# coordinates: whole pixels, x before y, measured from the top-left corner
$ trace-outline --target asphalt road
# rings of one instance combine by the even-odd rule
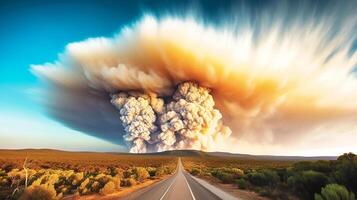
[[[133,193],[123,199],[130,200],[134,199],[147,200],[214,200],[221,199],[203,186],[191,177],[191,175],[184,171],[182,165],[180,158],[178,164],[175,174],[168,178],[153,185]]]

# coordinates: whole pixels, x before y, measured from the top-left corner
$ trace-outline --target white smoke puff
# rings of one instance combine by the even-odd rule
[[[164,112],[164,100],[160,98],[157,97],[157,94],[153,93],[149,93],[150,103],[151,106],[156,113],[160,113]]]
[[[230,128],[221,125],[220,121],[222,116],[218,110],[214,108],[214,102],[212,97],[209,93],[209,89],[202,87],[195,83],[190,82],[186,82],[179,85],[177,90],[173,96],[173,101],[166,105],[166,112],[159,117],[159,121],[160,127],[163,132],[159,133],[159,138],[164,145],[159,142],[157,145],[157,150],[184,149],[210,150],[213,146],[217,137],[228,137],[230,134]]]
[[[137,138],[139,139],[136,139],[132,141],[132,145],[130,149],[130,152],[133,153],[145,153],[147,151],[146,146],[146,144],[144,140]]]
[[[120,93],[112,96],[112,102],[119,110],[121,116],[120,119],[125,129],[126,134],[123,136],[126,141],[133,142],[129,152],[138,153],[143,153],[147,151],[146,142],[150,140],[150,134],[157,129],[154,124],[156,117],[154,111],[149,103],[150,99],[148,95],[141,95],[138,93],[130,93],[131,97],[124,93]]]
[[[171,150],[175,149],[173,145],[174,145],[176,141],[176,137],[174,132],[169,130],[165,130],[167,131],[161,132],[158,136],[158,140],[161,141],[157,143],[156,146],[156,150],[159,151]]]

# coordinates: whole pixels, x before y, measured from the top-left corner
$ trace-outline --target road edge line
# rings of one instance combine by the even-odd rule
[[[200,178],[194,176],[188,173],[186,174],[191,177],[195,181],[202,186],[212,193],[216,196],[222,199],[231,200],[241,200],[241,198],[236,197],[223,190],[218,187],[213,185],[206,181]],[[214,187],[212,188],[208,187],[210,186]],[[219,193],[217,192],[218,190],[219,192]]]
[[[189,184],[186,177],[184,175],[185,180],[190,192],[193,199],[194,200],[196,200],[190,186],[189,185]]]

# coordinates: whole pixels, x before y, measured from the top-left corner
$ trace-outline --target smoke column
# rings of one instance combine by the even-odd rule
[[[227,137],[231,134],[231,130],[227,127],[222,125],[222,114],[216,109],[214,109],[214,101],[207,88],[201,87],[197,84],[190,82],[179,84],[177,90],[170,96],[167,104],[165,104],[163,99],[157,97],[157,94],[152,93],[144,94],[133,92],[121,93],[112,95],[112,103],[119,109],[121,117],[120,118],[125,128],[126,133],[124,136],[125,140],[131,142],[130,152],[137,153],[144,153],[149,149],[152,151],[161,151],[177,149],[189,149],[208,150],[212,148],[217,140],[223,138]]]
[[[233,17],[228,17],[215,24],[208,23],[198,17],[186,16],[170,16],[158,17],[146,15],[136,22],[126,26],[115,36],[94,38],[68,44],[65,51],[56,62],[32,66],[33,72],[50,86],[44,92],[44,104],[55,118],[68,125],[84,132],[95,132],[95,137],[111,138],[113,134],[119,136],[118,142],[129,144],[130,152],[146,152],[179,149],[222,150],[261,153],[283,152],[286,148],[299,150],[317,147],[329,149],[323,145],[332,143],[335,147],[352,146],[356,147],[357,135],[357,80],[356,76],[357,56],[355,49],[357,18],[353,5],[344,7],[333,6],[316,16],[303,9],[294,9],[294,12],[286,13],[284,8],[272,8],[255,15],[244,12],[234,12]],[[111,127],[116,127],[115,131],[108,133]],[[119,130],[116,125],[120,125],[124,130]]]

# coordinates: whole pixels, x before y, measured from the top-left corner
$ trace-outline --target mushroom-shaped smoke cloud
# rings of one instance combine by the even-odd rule
[[[341,135],[347,134],[349,138],[356,138],[357,102],[357,79],[353,71],[357,63],[357,54],[353,49],[357,19],[356,15],[341,16],[337,14],[318,20],[312,20],[302,14],[286,22],[281,20],[285,16],[271,17],[267,13],[262,20],[257,17],[254,24],[224,21],[230,26],[209,26],[192,18],[169,17],[158,19],[148,15],[133,25],[126,27],[114,38],[92,38],[82,42],[70,43],[57,63],[33,66],[33,71],[40,77],[46,80],[50,87],[45,92],[47,101],[44,102],[51,115],[67,125],[105,139],[121,144],[128,143],[131,152],[159,151],[173,149],[228,150],[261,153],[274,153],[274,151],[258,151],[263,146],[304,148],[302,144],[311,145],[315,140],[327,141]],[[350,140],[333,140],[340,145],[347,144]],[[255,151],[246,151],[254,147]]]

